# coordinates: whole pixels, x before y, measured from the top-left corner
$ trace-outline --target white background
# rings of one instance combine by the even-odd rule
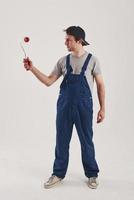
[[[1,40],[0,51],[1,58],[0,75],[0,182],[0,197],[4,200],[12,199],[17,200],[66,199],[115,199],[133,199],[134,193],[134,161],[133,157],[134,149],[133,109],[134,95],[133,67],[134,41],[134,2],[131,0],[91,0],[75,1],[55,0],[22,1],[14,0],[10,1],[4,0],[0,2],[0,36]],[[47,87],[40,82],[30,71],[26,71],[23,66],[23,53],[20,47],[20,42],[22,42],[27,53],[37,68],[47,75],[51,72],[58,59],[68,53],[64,43],[64,39],[65,35],[63,29],[72,25],[78,25],[85,29],[87,41],[92,44],[85,49],[97,56],[100,62],[106,89],[106,117],[103,123],[97,125],[96,120],[99,105],[96,92],[96,85],[94,85],[94,141],[96,153],[96,158],[100,168],[99,180],[100,184],[97,190],[91,190],[86,186],[87,179],[84,175],[81,160],[80,146],[75,127],[74,126],[73,135],[70,146],[70,161],[66,177],[62,185],[49,190],[43,189],[43,183],[51,176],[54,158],[55,138],[56,132],[55,125],[57,96],[59,91],[59,86],[63,78],[60,78],[52,87]],[[31,39],[29,44],[23,44],[23,38],[28,35]]]

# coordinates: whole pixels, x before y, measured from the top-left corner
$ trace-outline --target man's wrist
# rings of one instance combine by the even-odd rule
[[[32,65],[29,70],[32,71],[33,71],[34,66]]]
[[[100,107],[100,111],[101,109],[104,113],[105,111],[105,107]]]

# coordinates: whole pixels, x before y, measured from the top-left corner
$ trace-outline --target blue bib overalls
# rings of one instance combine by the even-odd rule
[[[93,54],[88,54],[83,66],[80,74],[72,74],[72,68],[70,65],[70,53],[66,58],[66,66],[67,72],[60,86],[60,90],[59,95],[57,102],[56,130],[56,140],[55,155],[55,159],[53,167],[53,175],[63,178],[65,177],[67,170],[69,158],[69,146],[72,134],[73,126],[74,123],[78,134],[81,146],[82,160],[84,170],[86,177],[97,177],[99,170],[97,163],[95,159],[95,154],[94,145],[92,140],[93,134],[92,124],[93,114],[93,104],[92,95],[88,84],[86,78],[84,74],[87,68],[88,63],[92,55]]]

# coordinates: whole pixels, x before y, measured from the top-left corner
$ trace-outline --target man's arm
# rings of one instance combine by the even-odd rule
[[[32,61],[28,58],[23,60],[25,68],[27,69],[25,70],[30,70],[41,82],[47,86],[49,86],[53,84],[59,77],[58,75],[51,75],[51,74],[48,76],[41,72],[33,65]]]
[[[58,75],[50,75],[48,76],[41,72],[35,67],[33,66],[30,70],[39,80],[47,86],[51,86],[59,77]]]
[[[97,116],[97,123],[102,122],[105,116],[105,88],[102,76],[103,75],[99,74],[94,76],[95,78],[97,88],[98,100],[99,98],[100,109]]]

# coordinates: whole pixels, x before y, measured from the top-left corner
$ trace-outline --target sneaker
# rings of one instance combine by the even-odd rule
[[[92,189],[96,189],[99,183],[98,184],[98,180],[97,177],[91,177],[89,178],[88,179],[88,186]]]
[[[44,188],[48,188],[46,189],[53,187],[59,183],[61,182],[62,178],[57,177],[56,175],[52,175],[46,183],[44,183]]]

